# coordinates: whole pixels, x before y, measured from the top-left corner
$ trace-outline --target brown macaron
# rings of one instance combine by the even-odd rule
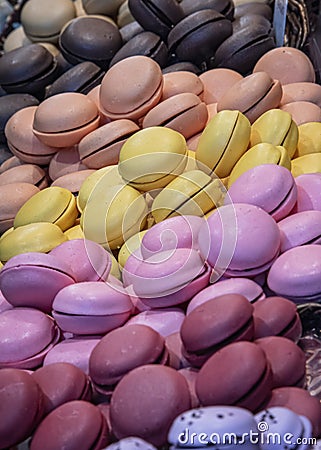
[[[189,314],[184,319],[180,332],[183,344],[183,355],[193,366],[198,367],[202,366],[209,357],[221,348],[232,342],[243,340],[252,340],[254,333],[253,319],[252,317],[253,307],[249,301],[243,296],[238,294],[226,294],[215,298],[204,303],[198,306]]]
[[[168,431],[174,419],[181,413],[187,410],[191,407],[191,403],[190,392],[185,378],[178,372],[174,369],[163,365],[146,365],[134,369],[123,378],[116,387],[113,393],[111,400],[110,414],[112,427],[113,432],[117,439],[121,439],[125,437],[134,436],[144,439],[156,446],[161,446],[166,444]]]
[[[135,368],[147,364],[166,364],[168,360],[168,351],[166,347],[164,338],[157,332],[148,326],[139,324],[130,325],[115,329],[102,338],[96,346],[91,354],[89,362],[89,372],[92,380],[97,391],[104,394],[110,394],[117,383],[128,373]]]
[[[196,382],[196,392],[202,406],[227,405],[232,405],[242,407],[254,411],[258,411],[267,400],[270,394],[272,385],[272,375],[270,366],[263,350],[257,344],[250,342],[242,341],[229,344],[210,357],[200,370]]]

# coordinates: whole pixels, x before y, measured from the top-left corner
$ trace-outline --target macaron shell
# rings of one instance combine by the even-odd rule
[[[282,297],[268,297],[261,302],[257,302],[254,306],[253,316],[255,328],[255,339],[278,335],[286,337],[296,342],[301,337],[302,329],[301,321],[296,309],[296,305],[291,301]]]
[[[292,341],[283,337],[272,336],[256,340],[255,343],[263,349],[271,366],[273,381],[273,388],[288,386],[293,386],[304,387],[306,368],[306,359],[304,351]]]
[[[321,247],[318,245],[306,245],[293,248],[282,254],[273,264],[269,272],[267,280],[269,288],[274,292],[285,297],[295,298],[299,299],[306,296],[320,295],[320,278],[319,274],[321,269]]]
[[[220,208],[220,211],[214,212],[208,219],[208,226],[211,231],[209,237],[204,224],[199,233],[199,246],[201,254],[206,257],[211,266],[215,267],[220,256],[223,239],[222,228],[222,216],[225,221],[229,214],[233,214],[232,218],[237,221],[237,230],[228,231],[230,237],[235,240],[235,245],[227,268],[229,272],[233,271],[234,277],[238,271],[248,271],[260,273],[262,266],[270,263],[279,254],[280,240],[279,230],[276,223],[273,218],[260,208],[252,205],[244,204],[227,205]],[[261,234],[260,230],[264,230],[265,237],[264,241],[260,238]],[[233,249],[229,247],[230,243],[225,244],[225,252]],[[233,221],[231,221],[228,226],[233,228]]]
[[[5,262],[14,256],[20,254],[34,251],[39,252],[48,252],[58,245],[67,240],[67,238],[59,227],[56,225],[49,223],[41,222],[43,223],[34,223],[11,230],[7,230],[8,235],[3,235],[0,240],[0,261]]]
[[[28,438],[43,416],[43,408],[44,396],[39,386],[26,371],[15,369],[2,369],[0,373],[0,389],[1,409],[6,412],[3,416],[0,427],[0,433],[1,445],[5,447],[10,447],[19,443]],[[19,404],[19,408],[16,407],[16,401]],[[15,402],[12,402],[13,397]]]
[[[315,104],[311,102],[305,101],[297,101],[295,102],[288,103],[280,107],[280,109],[289,113],[290,113],[293,119],[298,126],[305,123],[314,122],[321,122],[321,108]]]
[[[130,135],[139,130],[139,127],[133,122],[126,119],[119,119],[102,126],[85,136],[80,142],[78,147],[80,158],[87,167],[97,169],[110,165],[117,164],[119,160],[119,154],[122,146]]]
[[[142,124],[143,128],[154,126],[166,126],[179,132],[187,139],[192,136],[203,130],[208,119],[208,112],[205,103],[202,103],[199,97],[192,93],[181,93],[164,100],[149,111],[144,118]]]
[[[125,118],[135,120],[143,116],[152,107],[157,104],[160,99],[162,94],[163,78],[159,65],[150,58],[143,56],[132,56],[116,63],[108,72],[102,80],[100,92],[100,101],[102,112],[112,119]],[[129,84],[127,74],[131,73],[130,83]]]
[[[246,278],[232,278],[230,279],[220,280],[212,285],[209,286],[201,291],[195,296],[192,299],[188,304],[186,313],[188,314],[194,310],[198,306],[212,299],[222,295],[229,294],[239,294],[247,298],[251,303],[264,299],[265,295],[261,286],[254,281],[250,279]]]
[[[74,276],[68,265],[51,255],[40,253],[28,253],[15,256],[9,260],[1,271],[0,276],[0,288],[8,301],[15,307],[23,306],[37,308],[45,312],[50,312],[55,295],[64,287],[74,283]],[[44,286],[46,286],[45,292],[42,291]]]
[[[247,203],[255,205],[260,207],[272,215],[275,220],[279,220],[288,215],[295,205],[297,189],[293,177],[288,169],[276,164],[263,164],[265,165],[256,166],[252,168],[240,175],[228,190],[228,195],[225,200],[226,202]]]
[[[203,84],[200,78],[195,74],[191,72],[185,71],[179,71],[175,72],[171,72],[163,75],[163,79],[164,83],[161,101],[173,96],[184,92],[191,93],[197,95],[202,99],[203,92],[204,88]]]
[[[252,328],[252,332],[242,334],[242,340],[252,339],[253,331],[253,324],[251,324],[252,314],[253,308],[246,298],[237,294],[226,294],[210,300],[195,308],[193,312],[187,315],[182,325],[180,332],[185,349],[189,352],[196,353],[209,349],[210,351],[224,343],[224,341],[237,335],[245,326],[249,329]]]
[[[42,168],[36,165],[32,164],[22,164],[10,168],[4,171],[0,175],[0,185],[16,183],[17,182],[24,182],[36,185],[40,190],[48,186],[48,183],[45,172]]]
[[[60,259],[70,266],[77,282],[106,280],[110,272],[112,263],[110,254],[99,245],[92,241],[84,239],[71,239],[52,250],[50,254]]]
[[[281,106],[294,102],[300,101],[304,101],[311,102],[320,107],[321,107],[321,87],[319,84],[312,82],[299,82],[297,83],[290,83],[282,86],[283,92],[281,102]]]
[[[128,295],[124,289],[120,287],[117,288],[108,283],[102,282],[96,282],[84,282],[78,283],[61,290],[56,296],[53,305],[53,309],[58,312],[68,315],[86,315],[101,316],[125,313],[129,314],[132,308],[132,304]]]
[[[7,185],[0,185],[0,233],[2,233],[8,229],[13,226],[14,218],[16,214],[25,202],[39,191],[37,187],[29,183],[15,183]]]
[[[40,368],[33,372],[32,377],[38,384],[45,395],[45,413],[47,414],[62,404],[66,403],[73,400],[90,400],[91,396],[91,390],[89,380],[82,370],[69,363],[54,363]]]
[[[195,216],[186,216],[184,215],[170,218],[156,224],[144,234],[142,241],[141,250],[143,258],[146,259],[154,253],[171,249],[180,248],[197,248],[197,239],[199,230],[204,220],[203,218]]]
[[[53,411],[44,419],[36,430],[32,438],[30,448],[32,450],[39,450],[45,448],[49,450],[66,447],[69,448],[76,448],[81,446],[85,448],[103,448],[108,442],[107,426],[104,417],[98,408],[89,402],[75,400],[62,405]],[[100,445],[95,445],[98,441]]]
[[[173,369],[168,367],[155,365],[146,365],[138,368],[134,369],[121,380],[115,389],[111,401],[111,421],[114,433],[118,439],[130,436],[135,436],[143,438],[156,445],[163,445],[166,441],[167,435],[170,425],[176,416],[190,407],[190,393],[185,378]],[[154,415],[149,413],[151,404],[153,404]],[[128,415],[129,408],[132,412],[132,415]]]
[[[260,407],[269,395],[271,387],[271,373],[263,350],[258,346],[251,342],[237,342],[228,345],[213,355],[209,359],[200,370],[196,382],[196,392],[201,402],[204,406],[215,405],[233,405],[247,408],[253,411]]]
[[[141,324],[146,325],[152,328],[164,337],[174,333],[179,332],[181,326],[185,316],[183,310],[176,308],[165,308],[163,309],[157,309],[145,311],[131,317],[127,323],[127,325],[137,324]]]
[[[250,75],[233,84],[233,86],[225,92],[218,102],[217,109],[218,111],[227,110],[238,110],[244,113],[251,123],[252,123],[267,110],[278,107],[282,96],[282,88],[280,82],[274,80],[265,72],[258,72]]]
[[[80,160],[79,153],[77,147],[70,147],[72,148],[61,149],[53,156],[49,164],[49,173],[50,179],[54,181],[56,179],[60,177],[77,171],[85,170],[88,168]]]
[[[155,363],[160,364],[166,363],[167,352],[164,347],[165,343],[164,338],[151,328],[144,325],[137,324],[120,328],[112,331],[105,336],[95,348],[92,353],[90,359],[90,375],[95,384],[101,386],[101,388],[111,386],[119,382],[122,377],[133,369],[142,365]]]
[[[43,362],[44,366],[55,363],[60,362],[65,362],[73,364],[87,374],[89,373],[89,358],[91,353],[93,349],[98,343],[99,339],[90,337],[92,338],[80,338],[82,339],[71,338],[60,342],[55,345],[47,354]]]
[[[241,81],[243,77],[237,72],[233,70],[229,69],[225,69],[211,69],[204,72],[199,77],[202,82],[204,86],[203,100],[207,104],[217,103],[227,90],[233,86],[236,82]]]
[[[96,171],[88,169],[87,170],[83,170],[75,172],[70,173],[62,176],[58,178],[52,183],[51,182],[51,186],[55,186],[63,188],[69,190],[74,196],[78,195],[78,193],[83,183],[86,179],[88,177]]]
[[[314,68],[310,60],[302,51],[295,48],[283,47],[279,47],[268,52],[259,59],[252,72],[264,71],[268,73],[272,78],[280,81],[282,85],[298,82],[315,82],[315,73]]]
[[[281,236],[281,253],[298,246],[306,244],[317,244],[321,243],[321,211],[302,211],[285,218],[281,221],[278,224]]]
[[[1,316],[1,366],[5,367],[33,356],[40,352],[50,345],[54,338],[56,333],[55,326],[53,319],[41,312],[37,310],[29,308],[14,308],[3,312]]]
[[[5,135],[8,142],[8,145],[14,155],[18,157],[23,161],[27,163],[42,164],[40,165],[48,164],[57,151],[57,149],[46,145],[37,138],[33,132],[33,128],[32,127],[35,113],[37,109],[37,106],[32,106],[30,107],[23,108],[14,114],[8,121],[5,128]]]

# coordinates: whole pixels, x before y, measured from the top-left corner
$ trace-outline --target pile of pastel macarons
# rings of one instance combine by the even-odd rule
[[[297,306],[321,301],[321,86],[316,83],[313,63],[300,49],[274,47],[270,21],[271,7],[261,2],[234,6],[230,2],[206,1],[205,11],[199,1],[106,2],[59,0],[54,17],[43,19],[40,1],[27,0],[21,14],[21,25],[8,36],[0,62],[0,137],[3,160],[0,173],[0,449],[61,450],[109,450],[199,448],[265,450],[276,448],[317,449],[316,439],[321,437],[321,396],[312,389],[306,354],[301,344],[303,329]],[[112,33],[108,44],[114,46],[102,61],[92,32]],[[163,45],[154,42],[158,57],[133,51],[151,40],[156,29]],[[222,33],[214,50],[205,39]],[[97,20],[91,26],[77,19]],[[60,5],[66,15],[59,17]],[[58,31],[47,27],[59,24]]]

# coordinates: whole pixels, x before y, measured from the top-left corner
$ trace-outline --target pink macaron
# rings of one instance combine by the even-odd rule
[[[49,253],[69,265],[75,278],[75,282],[92,281],[103,281],[107,280],[112,264],[111,256],[102,246],[92,241],[85,239],[74,239],[63,243],[53,249],[53,250]]]
[[[197,248],[198,242],[198,236],[199,230],[204,221],[202,217],[185,215],[183,216],[178,216],[169,218],[156,224],[146,232],[142,240],[141,251],[142,255],[145,259],[158,252],[179,248]]]
[[[187,301],[203,288],[208,285],[210,277],[210,270],[208,266],[201,257],[198,251],[192,248],[178,248],[170,250],[162,251],[158,252],[146,259],[142,259],[132,255],[127,261],[124,267],[123,274],[124,285],[131,288],[132,294],[138,296],[144,303],[153,308],[167,307],[176,305]]]
[[[132,316],[126,324],[126,325],[139,324],[147,325],[156,331],[164,337],[168,336],[179,331],[183,322],[185,315],[182,309],[173,307],[170,308],[153,309],[141,312],[139,314]]]
[[[267,280],[268,286],[276,295],[280,295],[299,303],[318,300],[321,296],[321,246],[312,244],[292,248],[279,256],[270,268]]]
[[[56,296],[53,303],[53,316],[62,330],[72,333],[83,335],[101,335],[124,324],[128,319],[131,314],[133,306],[129,296],[123,288],[112,286],[111,284],[103,282],[81,282],[65,288],[60,291]]]
[[[257,166],[243,173],[232,185],[228,191],[229,196],[226,197],[226,202],[242,203],[246,203],[258,206],[267,212],[277,221],[287,216],[293,208],[296,202],[297,196],[297,188],[291,172],[284,167],[276,164],[267,164]]]
[[[306,211],[302,211],[291,215],[278,222],[281,238],[281,253],[282,253],[294,247],[307,244],[321,244],[321,211],[315,210],[310,210]]]
[[[53,255],[35,252],[31,252],[13,256],[5,265],[0,274],[0,288],[7,301],[14,306],[24,306],[37,308],[45,312],[50,312],[52,307],[53,300],[58,292],[65,287],[75,283],[75,277],[71,268],[66,261]]]
[[[30,308],[14,308],[1,313],[0,330],[0,368],[6,368],[11,367],[16,368],[31,369],[40,365],[48,352],[59,340],[60,336],[60,332],[54,320],[49,316],[38,310]]]
[[[297,187],[297,202],[294,209],[294,212],[298,212],[312,210],[317,210],[321,211],[321,200],[320,196],[321,184],[321,173],[308,173],[297,176],[295,180]]]
[[[247,298],[249,302],[254,303],[265,298],[265,294],[262,288],[259,284],[252,280],[247,278],[231,278],[229,279],[219,280],[219,281],[207,287],[201,291],[197,294],[192,299],[188,304],[186,313],[188,314],[194,310],[198,306],[205,302],[222,295],[229,294],[239,294]]]
[[[89,373],[89,360],[91,353],[100,340],[100,338],[86,337],[80,337],[78,338],[70,338],[62,341],[56,344],[47,354],[43,362],[43,366],[50,365],[56,363],[64,362],[72,364],[80,369],[87,374]]]
[[[215,270],[228,277],[253,276],[263,273],[270,267],[279,254],[280,248],[280,233],[277,225],[274,219],[265,211],[257,206],[241,203],[227,205],[220,207],[207,219],[207,223],[203,224],[199,233],[199,246],[201,255]]]

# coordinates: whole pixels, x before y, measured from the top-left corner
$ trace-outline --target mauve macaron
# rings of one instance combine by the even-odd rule
[[[31,369],[39,366],[48,352],[58,341],[60,337],[59,329],[53,319],[49,316],[38,310],[30,308],[13,308],[1,313],[0,330],[0,367],[5,368],[10,367],[27,369]]]
[[[321,122],[321,108],[317,105],[311,102],[305,101],[297,101],[295,102],[288,103],[280,107],[280,109],[287,112],[291,114],[293,120],[298,126],[305,123],[314,122]]]
[[[281,101],[281,106],[294,102],[305,101],[313,103],[321,108],[321,87],[319,84],[312,82],[298,82],[296,83],[290,83],[283,86],[283,95]]]
[[[197,307],[205,302],[213,299],[222,295],[229,294],[239,294],[245,297],[250,302],[253,304],[256,302],[265,298],[265,294],[262,288],[259,284],[252,280],[247,278],[232,278],[220,280],[204,289],[194,296],[189,303],[187,307],[186,313],[188,314],[194,310]]]
[[[113,433],[119,439],[126,437],[135,436],[145,439],[152,444],[160,447],[166,443],[167,434],[173,420],[181,413],[189,409],[191,402],[189,389],[185,378],[174,369],[161,365],[146,365],[134,369],[130,372],[119,382],[114,391],[111,400],[110,414]]]
[[[269,270],[267,281],[268,286],[272,292],[290,299],[298,303],[319,299],[321,291],[321,246],[314,244],[310,244],[302,246],[295,247],[285,252],[278,257]]]
[[[70,338],[62,341],[56,344],[47,354],[43,362],[44,366],[60,362],[66,362],[72,364],[82,370],[84,373],[89,374],[89,361],[90,355],[93,349],[98,343],[100,339],[91,337],[87,338],[78,337],[80,338]]]
[[[89,373],[92,380],[97,391],[103,394],[110,394],[119,381],[128,373],[135,368],[147,364],[166,364],[168,360],[168,351],[165,345],[165,340],[161,335],[151,328],[145,325],[136,324],[136,325],[125,326],[111,331],[101,339],[91,354],[89,362]]]
[[[280,246],[280,232],[274,219],[266,212],[262,209],[253,205],[241,203],[231,204],[220,207],[207,219],[207,223],[202,225],[199,234],[199,246],[201,255],[213,267],[219,271],[225,271],[226,275],[234,277],[243,276],[250,276],[262,273],[268,269],[279,254]]]
[[[310,420],[313,428],[313,436],[319,437],[321,433],[321,404],[318,398],[313,396],[305,389],[297,387],[281,387],[273,389],[271,397],[266,407],[268,408],[276,406],[279,406],[288,408],[296,413],[306,417]]]
[[[32,376],[39,386],[44,394],[44,406],[45,414],[47,414],[59,406],[73,400],[86,400],[90,401],[91,397],[91,387],[89,377],[80,369],[72,364],[63,362],[59,362],[41,367],[31,374]]]
[[[124,324],[131,314],[133,306],[129,296],[121,286],[117,287],[105,282],[90,281],[78,283],[60,290],[56,296],[53,303],[53,316],[62,330],[81,335],[104,334],[111,330]]]
[[[78,195],[81,187],[85,180],[96,171],[87,168],[87,170],[83,170],[75,172],[69,173],[58,178],[51,183],[51,186],[55,186],[63,188],[69,190],[76,198]]]
[[[0,370],[0,408],[1,412],[0,435],[1,448],[10,448],[15,445],[20,443],[31,435],[41,419],[44,412],[44,395],[40,387],[28,372],[22,370],[9,368]]]
[[[273,388],[279,387],[290,386],[304,387],[306,372],[306,357],[304,351],[299,346],[289,339],[279,336],[263,337],[254,342],[261,347],[265,353],[271,367],[273,380]]]
[[[149,326],[160,334],[164,337],[170,335],[179,331],[183,322],[185,315],[182,309],[176,308],[163,308],[161,309],[153,309],[141,312],[136,315],[132,316],[129,320],[126,325],[140,324]]]
[[[46,312],[51,311],[53,301],[56,295],[62,288],[75,283],[75,278],[71,268],[64,260],[54,256],[43,253],[32,252],[21,254],[13,257],[8,261],[0,273],[0,288],[3,294],[10,303],[14,306],[34,307]]]
[[[255,333],[254,335],[255,339],[271,336],[282,336],[297,342],[301,336],[302,332],[302,326],[299,314],[298,314],[296,306],[292,301],[282,297],[268,297],[261,302],[257,302],[254,306],[253,316]]]
[[[296,202],[297,196],[297,188],[293,177],[290,171],[283,167],[276,164],[265,164],[250,169],[239,176],[229,189],[226,201],[237,203],[246,203],[258,206],[267,212],[277,221],[287,216],[293,208]]]
[[[79,400],[74,400],[61,405],[47,415],[34,432],[30,445],[30,450],[42,450],[45,448],[49,450],[60,449],[64,448],[69,449],[81,448],[84,450],[99,450],[108,444],[110,439],[105,418],[97,406],[85,401]]]
[[[253,307],[249,301],[243,296],[238,294],[227,294],[215,298],[199,305],[191,313],[186,316],[180,330],[180,333],[183,344],[183,355],[194,367],[200,367],[216,352],[232,342],[252,340],[254,333],[253,316],[252,318]]]
[[[321,244],[321,211],[315,210],[308,210],[296,213],[289,216],[280,221],[278,224],[280,230],[281,240],[281,254],[291,248],[307,244]]]
[[[198,374],[196,382],[196,392],[202,405],[206,406],[219,405],[231,405],[243,407],[254,411],[258,410],[267,400],[270,395],[272,383],[272,375],[270,366],[263,350],[257,345],[252,342],[241,341],[229,344],[210,357],[207,362],[203,365]]]
[[[50,253],[58,259],[62,261],[69,266],[74,276],[76,282],[107,280],[112,264],[111,256],[102,246],[92,241],[85,239],[72,239],[54,248]]]

